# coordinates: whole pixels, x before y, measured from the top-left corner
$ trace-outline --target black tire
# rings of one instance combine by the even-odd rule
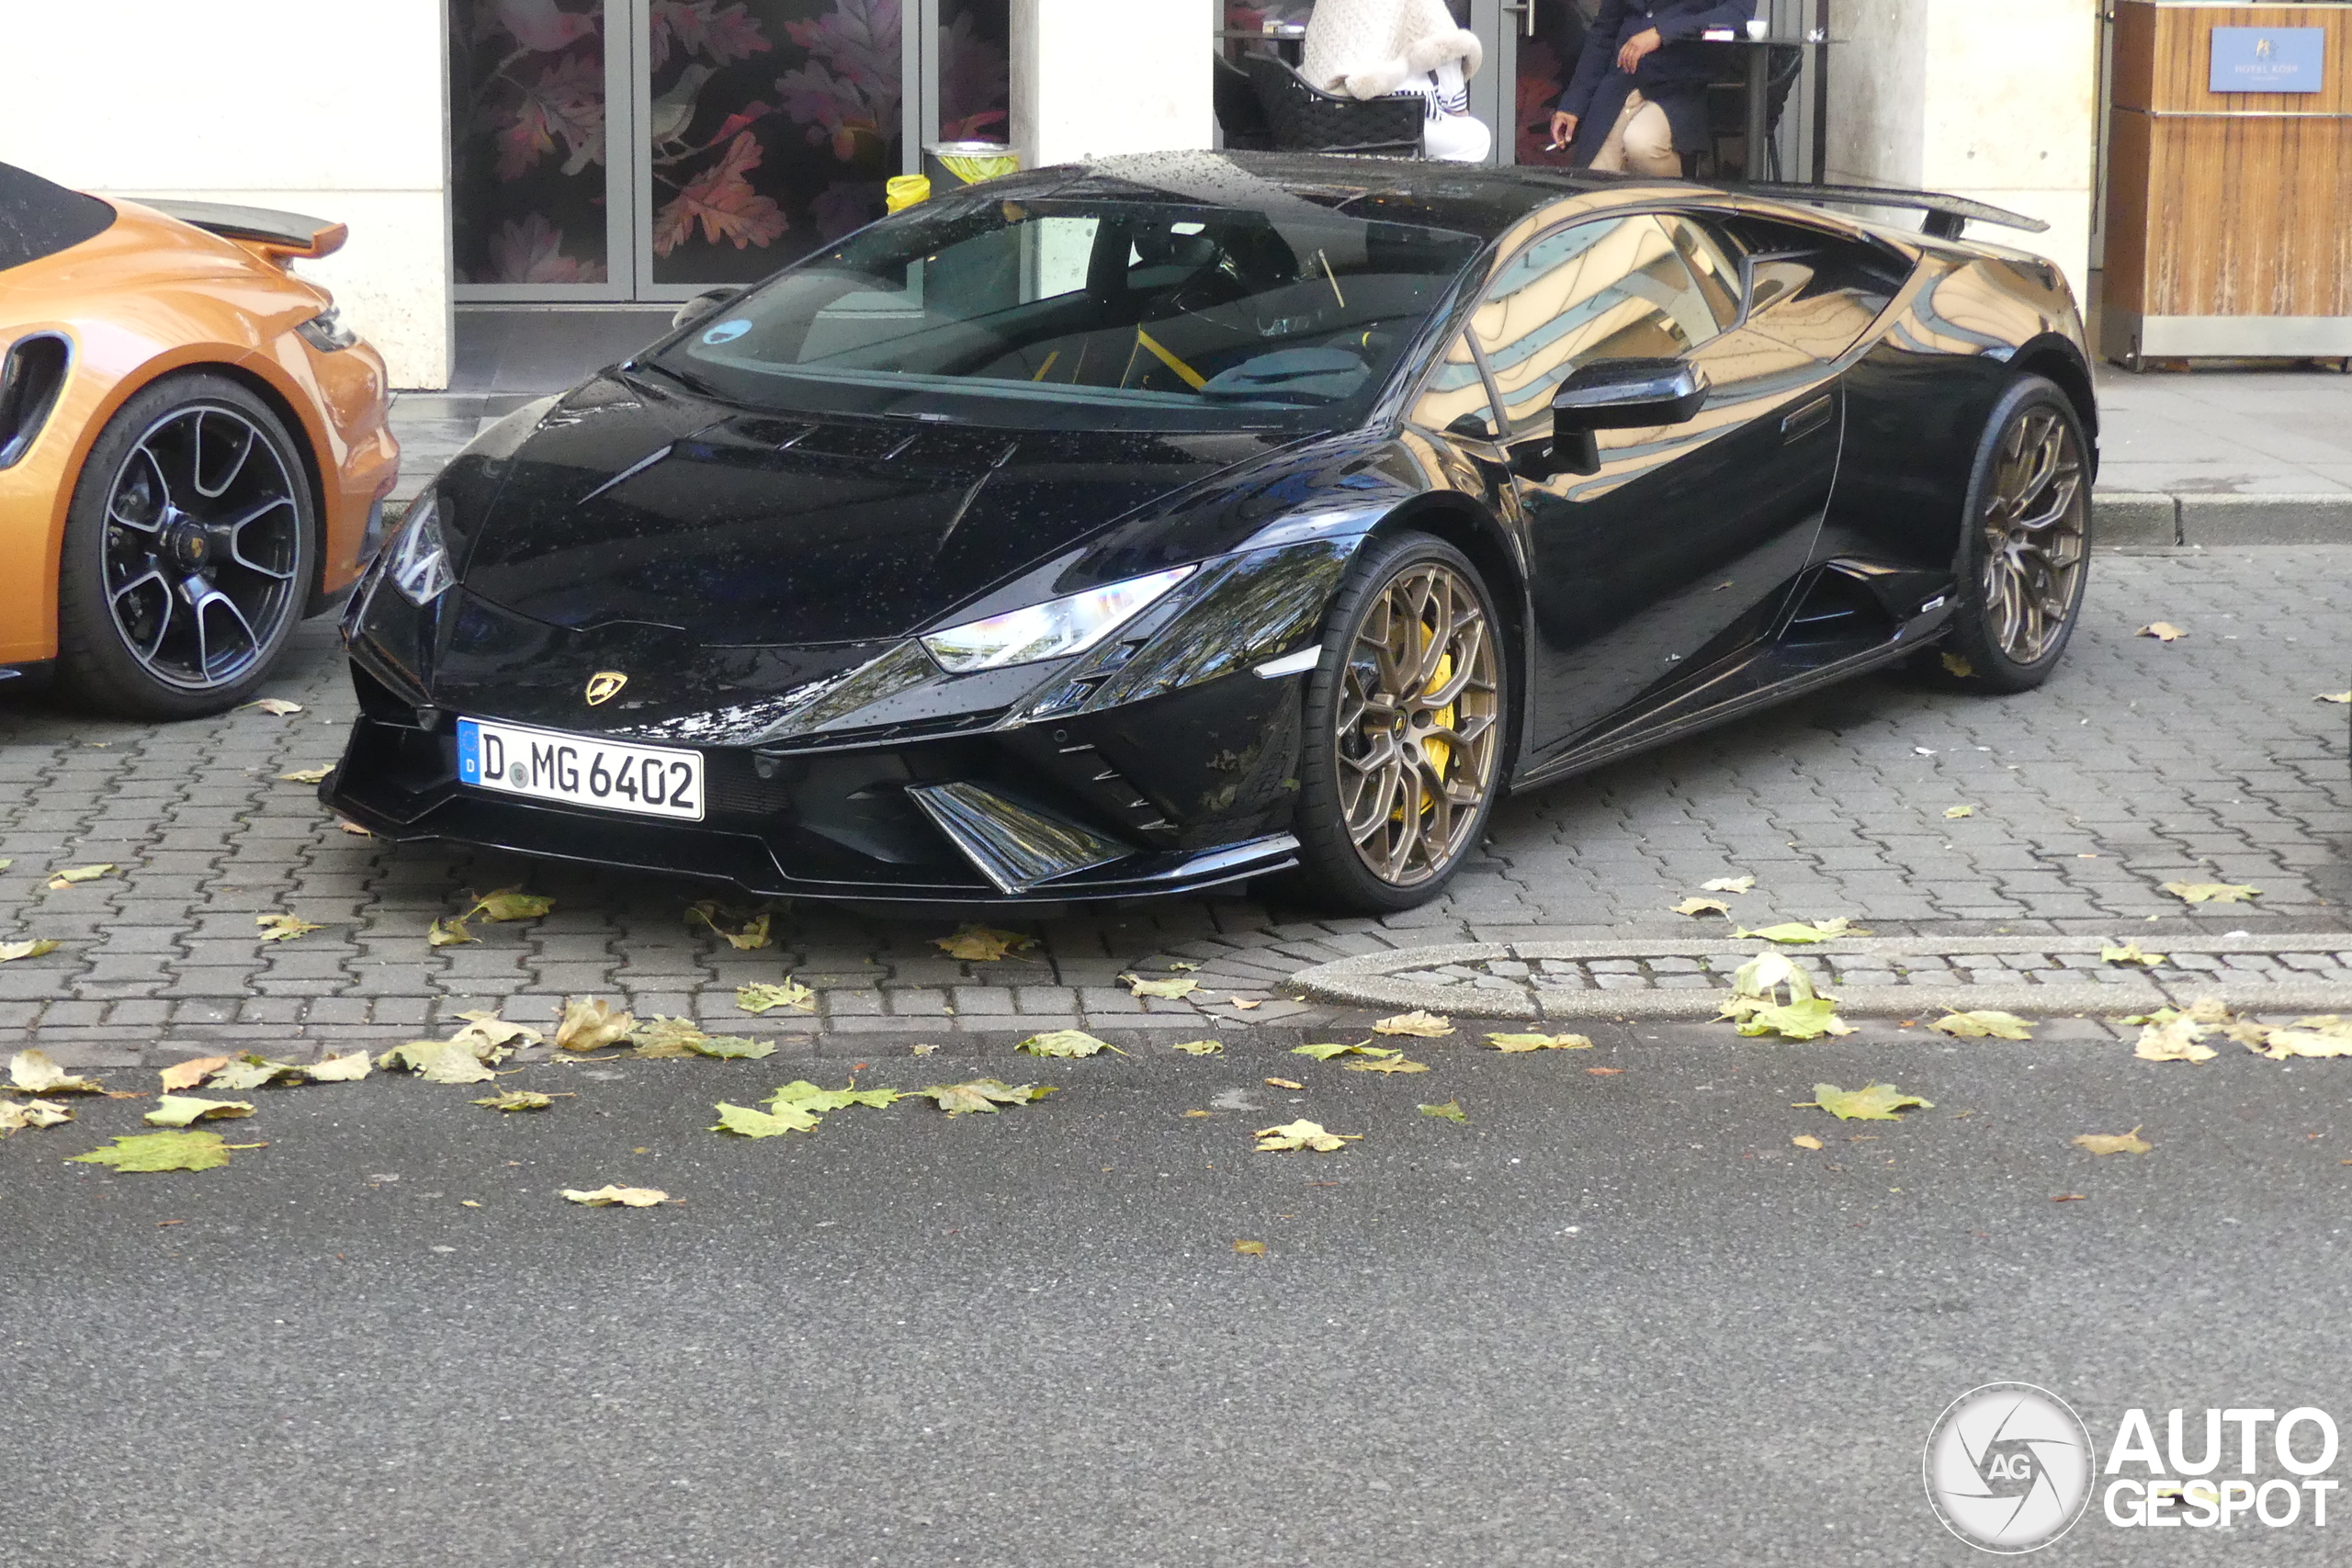
[[[1989,413],[1973,466],[1955,575],[1956,611],[1939,644],[1924,651],[1916,667],[1932,684],[1998,694],[2019,693],[2040,686],[2058,666],[2076,624],[2087,578],[2092,524],[2090,448],[2074,404],[2057,386],[2038,376],[2019,376]],[[2050,460],[2045,473],[2037,458],[2047,446]]]
[[[245,386],[221,376],[195,371],[165,378],[133,395],[94,442],[69,509],[60,568],[58,679],[62,695],[96,710],[138,719],[178,719],[218,713],[247,700],[268,676],[304,611],[316,578],[317,517],[302,449],[267,404]]]
[[[1440,895],[1479,841],[1500,786],[1509,734],[1509,666],[1491,595],[1475,566],[1454,547],[1430,536],[1408,531],[1374,541],[1363,549],[1331,603],[1321,660],[1306,682],[1296,820],[1302,866],[1291,880],[1292,891],[1314,906],[1368,916],[1416,907]],[[1415,644],[1435,675],[1413,680],[1379,651]],[[1365,694],[1384,680],[1414,694],[1385,709]],[[1384,751],[1382,743],[1398,732],[1382,715],[1408,707],[1405,739]],[[1442,621],[1448,638],[1442,649],[1410,629],[1430,630]],[[1413,790],[1409,824],[1402,792]]]

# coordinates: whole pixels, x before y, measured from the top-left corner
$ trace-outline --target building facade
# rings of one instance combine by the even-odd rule
[[[0,95],[0,159],[97,194],[194,197],[291,209],[348,222],[349,245],[303,271],[334,290],[347,315],[384,353],[401,388],[447,386],[461,312],[480,309],[658,307],[714,285],[754,279],[879,214],[889,176],[920,170],[926,144],[1008,141],[1030,166],[1091,154],[1216,146],[1211,56],[1257,46],[1235,36],[1303,21],[1312,0],[435,0],[321,4],[316,0],[119,0],[98,39],[87,11],[26,7],[7,26],[17,58],[58,62]],[[2099,0],[1760,0],[1772,36],[1827,41],[1787,55],[1804,73],[1780,89],[1767,173],[1949,190],[2043,217],[2052,232],[2030,240],[2084,288],[2090,268],[2100,75]],[[1540,128],[1592,0],[1453,0],[1487,49],[1472,107],[1497,130],[1497,160],[1550,161]]]

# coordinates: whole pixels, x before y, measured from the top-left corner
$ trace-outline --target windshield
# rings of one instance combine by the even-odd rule
[[[701,324],[653,358],[655,366],[733,400],[781,410],[944,418],[986,425],[1108,429],[1322,428],[1352,420],[1385,382],[1424,320],[1483,248],[1476,236],[1406,224],[1354,219],[1287,197],[1283,211],[1118,199],[991,199],[977,194],[907,211],[801,263]]]

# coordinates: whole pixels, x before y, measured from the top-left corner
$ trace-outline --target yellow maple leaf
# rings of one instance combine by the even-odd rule
[[[934,943],[950,956],[967,961],[981,962],[997,961],[1034,944],[1035,939],[1013,932],[975,924],[967,924],[952,936],[934,939]]]
[[[2140,1154],[2149,1153],[2153,1146],[2139,1137],[2140,1128],[2136,1126],[2125,1134],[2081,1134],[2071,1141],[2094,1155],[2102,1156],[2120,1153]]]
[[[1372,1026],[1377,1034],[1440,1037],[1454,1032],[1450,1019],[1420,1010],[1414,1010],[1377,1021]]]

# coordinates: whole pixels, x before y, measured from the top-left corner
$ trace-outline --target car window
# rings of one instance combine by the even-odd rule
[[[654,364],[741,402],[801,412],[895,414],[996,425],[1157,429],[1244,427],[1318,428],[1352,422],[1389,377],[1439,301],[1451,298],[1483,246],[1473,234],[1343,215],[1295,201],[1272,214],[1249,207],[1059,197],[996,200],[970,195],[890,218],[783,273],[655,355]]]
[[[1741,253],[1746,283],[1747,325],[1822,359],[1835,359],[1859,341],[1904,286],[1908,271],[1898,258],[1872,244],[1790,223],[1743,216],[1726,221],[1726,236]]]
[[[1715,237],[1691,220],[1669,215],[1660,219],[1721,327],[1728,328],[1737,321],[1741,308],[1738,267]]]
[[[1462,435],[1491,439],[1499,434],[1487,382],[1477,365],[1466,333],[1458,334],[1424,385],[1422,394],[1412,413],[1412,422],[1429,429],[1444,431]]]
[[[1537,239],[1501,265],[1472,321],[1506,403],[1506,422],[1512,434],[1549,428],[1551,398],[1563,379],[1584,365],[1610,359],[1678,356],[1716,335],[1724,324],[1666,226],[1655,215],[1640,214],[1580,223]]]

